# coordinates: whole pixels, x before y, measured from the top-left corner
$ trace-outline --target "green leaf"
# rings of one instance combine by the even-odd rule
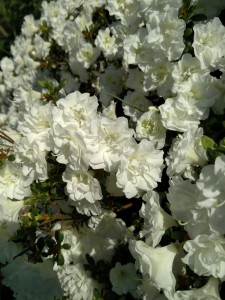
[[[219,156],[221,156],[222,153],[219,151],[208,149],[207,151],[207,155],[210,162],[213,163],[214,163],[215,159]]]
[[[55,233],[55,238],[58,244],[61,244],[64,238],[64,235],[63,234],[60,230],[56,230]]]
[[[11,161],[15,161],[15,155],[11,154],[8,156],[8,160]]]
[[[62,253],[58,253],[56,257],[56,261],[59,266],[62,266],[64,264],[64,260],[65,261],[63,256]]]
[[[63,249],[68,250],[71,248],[71,245],[67,243],[64,243],[62,246]]]
[[[219,147],[225,150],[225,138],[223,138],[220,142],[219,146],[221,146]]]
[[[217,146],[215,142],[210,138],[204,135],[203,135],[201,139],[202,146],[203,146],[205,150],[209,150],[210,149],[212,150],[216,149],[216,145]]]
[[[207,20],[207,16],[203,14],[197,14],[195,15],[190,18],[192,22],[193,21],[203,21]]]
[[[59,84],[57,88],[58,91],[60,91],[64,86],[66,82],[66,80],[62,80]]]

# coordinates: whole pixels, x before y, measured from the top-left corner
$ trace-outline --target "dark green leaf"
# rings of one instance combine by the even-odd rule
[[[61,244],[64,238],[64,235],[63,234],[60,230],[56,230],[55,233],[55,238],[58,244]]]
[[[56,261],[59,266],[62,266],[64,264],[64,260],[65,261],[63,256],[62,253],[58,253],[58,255],[56,257]]]
[[[63,249],[68,250],[71,248],[71,245],[67,243],[64,243],[62,246]]]
[[[60,91],[64,86],[66,82],[66,80],[62,80],[59,84],[57,88],[58,91]]]
[[[203,21],[207,20],[207,16],[203,14],[197,14],[195,15],[190,18],[192,22],[193,21]]]
[[[15,156],[12,154],[11,153],[8,157],[8,160],[11,161],[15,161]]]

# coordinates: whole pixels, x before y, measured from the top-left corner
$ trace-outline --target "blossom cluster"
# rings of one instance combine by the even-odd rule
[[[126,296],[130,299],[220,299],[225,277],[225,138],[225,130],[221,129],[225,111],[225,27],[220,14],[225,8],[223,1],[183,0],[149,0],[58,0],[49,2],[43,1],[40,19],[36,21],[32,15],[26,16],[19,35],[11,47],[11,57],[4,57],[0,63],[0,236],[0,265],[3,284],[11,289],[18,300],[38,299],[121,299]]]

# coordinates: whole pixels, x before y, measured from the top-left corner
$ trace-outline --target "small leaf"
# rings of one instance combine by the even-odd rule
[[[195,15],[190,18],[192,22],[193,21],[203,21],[207,20],[207,16],[203,14],[197,14]]]
[[[62,80],[59,84],[57,88],[58,91],[60,91],[64,86],[66,82],[66,80]]]
[[[56,261],[59,266],[62,266],[64,264],[64,260],[65,261],[63,256],[62,253],[58,253],[56,257]]]
[[[52,238],[48,238],[50,239],[47,239],[47,245],[49,249],[53,248],[56,244],[54,240]]]
[[[63,234],[60,230],[56,230],[55,233],[55,238],[58,244],[61,244],[64,238],[64,235]]]
[[[15,155],[11,154],[8,156],[8,160],[11,161],[15,161]]]
[[[68,250],[71,248],[71,245],[67,243],[64,243],[62,246],[63,249]]]
[[[45,89],[46,87],[46,83],[43,81],[39,80],[38,83],[41,87]]]
[[[223,149],[225,150],[225,138],[223,138],[220,142],[219,146]]]
[[[219,156],[221,156],[221,152],[214,150],[208,149],[207,151],[207,155],[209,159],[210,163],[214,163],[215,159]]]
[[[201,139],[202,146],[203,146],[205,150],[212,149],[210,150],[214,150],[216,146],[216,143],[210,138],[204,135],[203,135]]]

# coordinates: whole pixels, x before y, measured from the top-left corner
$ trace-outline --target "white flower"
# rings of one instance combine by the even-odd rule
[[[187,241],[184,245],[184,249],[188,254],[181,260],[186,264],[193,270],[196,274],[204,276],[211,276],[211,275],[224,281],[225,279],[225,239],[221,236],[213,234],[211,235],[198,235],[195,239]]]
[[[185,104],[185,100],[180,100],[179,106],[178,107],[177,101],[177,97],[175,98],[167,98],[164,104],[163,104],[158,107],[160,111],[162,119],[162,122],[165,128],[176,131],[183,132],[187,131],[189,128],[193,127],[197,127],[200,122],[199,120],[200,118],[199,114],[197,112],[193,113],[193,111],[190,112],[186,110]]]
[[[134,147],[130,149],[129,153],[122,155],[118,171],[116,174],[117,178],[117,186],[122,188],[127,198],[139,197],[145,192],[153,189],[157,186],[157,182],[161,182],[161,176],[162,168],[164,167],[163,162],[163,151],[154,149],[154,144],[150,141],[144,139],[140,143],[135,145]]]
[[[135,65],[139,63],[143,63],[141,64],[147,63],[147,61],[151,59],[153,55],[151,49],[146,42],[147,31],[146,28],[141,28],[135,33],[137,34],[129,35],[127,34],[123,41],[123,51],[124,49],[123,57],[124,61],[127,65],[130,64]]]
[[[170,203],[170,207],[171,211],[173,217],[181,223],[187,231],[190,237],[193,238],[200,234],[210,234],[211,231],[209,225],[209,221],[208,217],[207,210],[198,206],[198,200],[201,199],[201,193],[196,186],[196,185],[187,180],[183,180],[182,177],[173,177],[170,183],[169,193],[167,194],[167,198]]]
[[[166,300],[171,299],[164,296],[161,292],[156,286],[149,275],[147,273],[146,275],[142,275],[143,278],[140,285],[137,287],[138,291],[138,294],[140,294],[140,299],[147,300]]]
[[[91,124],[91,120],[93,121],[97,116],[97,112],[98,102],[95,96],[91,97],[88,93],[81,94],[80,92],[76,91],[57,101],[57,106],[53,108],[52,115],[53,115],[52,136],[52,147],[54,152],[57,156],[57,161],[64,164],[70,163],[70,167],[76,170],[87,170],[89,165],[89,157],[84,139],[85,135],[90,132]]]
[[[221,300],[219,293],[219,284],[220,284],[219,280],[213,277],[210,277],[208,281],[203,287],[199,288],[194,288],[190,290],[178,291],[175,292],[174,296],[174,300],[206,300],[204,299],[211,300]]]
[[[86,216],[91,216],[91,215],[95,216],[100,214],[102,211],[100,203],[97,201],[96,201],[93,203],[92,203],[85,199],[79,200],[78,199],[75,203],[74,200],[69,199],[68,203],[72,206],[76,206],[76,209],[78,213],[88,215]]]
[[[15,144],[15,150],[16,162],[17,162],[21,164],[22,174],[24,175],[24,179],[27,185],[31,184],[33,180],[37,180],[44,181],[48,178],[47,169],[47,163],[46,159],[47,151],[45,150],[42,151],[41,148],[44,145],[42,141],[35,141],[35,143],[30,144],[30,143],[26,137],[22,137],[19,142]]]
[[[141,237],[145,237],[145,243],[153,247],[156,247],[159,243],[166,230],[167,229],[172,226],[176,226],[176,223],[174,219],[161,208],[159,201],[159,194],[153,191],[149,191],[144,195],[143,200],[147,203],[143,203],[141,208],[139,212],[140,217],[144,218],[144,224],[141,231],[140,230],[140,235]]]
[[[225,170],[225,155],[216,158],[214,165],[209,165],[204,167],[201,172],[198,180],[196,183],[196,185],[201,194],[198,200],[198,206],[201,208],[206,208],[209,220],[208,221],[210,226],[213,231],[221,234],[225,234],[225,194],[224,190]]]
[[[40,103],[39,101],[41,97],[41,93],[36,91],[32,89],[32,87],[21,86],[15,90],[14,93],[14,101],[18,104],[24,107],[25,110],[30,113],[30,111],[32,108],[35,103]],[[23,121],[24,119],[24,114],[22,119]]]
[[[109,14],[114,16],[117,18],[115,19],[120,19],[122,24],[129,26],[134,26],[135,28],[139,25],[140,20],[137,13],[139,8],[139,1],[133,0],[122,0],[124,1],[116,0],[108,0],[107,3],[106,8],[109,12]]]
[[[65,8],[64,3],[60,3],[60,1],[56,1],[55,3],[51,2],[49,3],[45,1],[43,1],[42,6],[42,14],[41,19],[42,23],[43,21],[47,23],[47,24],[51,29],[50,35],[54,38],[52,39],[56,40],[58,45],[62,46],[63,44],[63,34],[66,23],[66,19],[68,15],[68,13]]]
[[[71,265],[66,265],[58,269],[57,272],[58,277],[65,296],[69,297],[69,299],[84,300],[92,300],[93,298],[93,292],[94,288],[100,289],[99,288],[99,284],[91,278],[91,276],[84,270],[83,265],[78,263],[79,264]],[[46,299],[46,297],[43,297],[38,299]]]
[[[171,89],[173,82],[171,75],[172,65],[172,63],[168,61],[167,57],[162,57],[160,56],[152,60],[151,64],[145,64],[147,63],[141,64],[139,65],[140,69],[144,72],[144,90],[146,91],[150,91],[157,90],[157,94],[161,97],[167,98],[166,97],[171,95]]]
[[[90,121],[92,119],[97,115],[98,101],[97,97],[92,96],[88,93],[81,93],[78,91],[69,94],[64,98],[59,99],[57,102],[57,107],[54,108],[53,113],[53,122],[57,124],[64,123],[67,125],[76,126],[77,131],[81,132],[88,131],[90,126],[91,126]],[[62,118],[62,120],[59,119]]]
[[[96,216],[92,216],[88,224],[90,228],[87,233],[83,235],[81,242],[84,256],[87,253],[93,257],[95,261],[100,260],[104,258],[105,261],[110,262],[112,258],[115,253],[116,246],[120,243],[127,243],[129,239],[133,236],[132,232],[126,227],[126,225],[122,219],[116,218],[116,214],[108,211],[103,210],[102,213]]]
[[[166,12],[172,8],[175,9],[176,9],[177,13],[180,7],[180,0],[166,0],[162,2],[163,1],[157,0],[142,0],[140,4],[140,9],[141,13],[144,13],[145,17],[148,18],[149,14],[154,12],[155,11],[161,11]]]
[[[63,119],[60,125],[60,118],[56,118],[59,120],[53,124],[52,137],[52,145],[53,151],[57,158],[56,160],[60,163],[65,164],[69,164],[72,169],[77,170],[87,170],[89,165],[89,157],[82,133],[77,132],[75,125],[63,123]]]
[[[61,298],[63,295],[57,276],[57,275],[53,270],[53,266],[52,262],[48,261],[41,263],[35,263],[28,262],[25,256],[20,256],[1,269],[1,273],[3,277],[2,283],[12,289],[17,300],[21,300],[28,299],[38,300],[42,299],[51,300],[55,297]]]
[[[177,103],[178,107],[184,108],[190,113],[198,113],[201,119],[205,119],[208,115],[210,107],[214,105],[215,101],[218,97],[218,90],[214,86],[216,79],[209,75],[202,76],[202,73],[195,73],[190,76],[188,80],[183,83],[181,90],[177,99]]]
[[[202,145],[201,140],[203,133],[203,128],[192,127],[186,132],[182,135],[178,135],[174,141],[169,151],[169,156],[165,159],[168,166],[167,170],[167,174],[171,177],[175,174],[180,174],[180,175],[184,173],[184,176],[191,179],[194,179],[194,170],[190,167],[197,166],[203,166],[207,161],[207,157],[206,152]]]
[[[115,266],[110,271],[109,275],[110,281],[112,285],[112,290],[118,294],[119,295],[125,294],[129,293],[134,294],[137,288],[138,281],[138,277],[133,263],[129,263],[124,265],[121,265],[121,263],[117,262]]]
[[[162,149],[165,143],[166,134],[166,130],[162,124],[161,120],[161,116],[158,110],[154,107],[149,107],[149,111],[144,113],[137,121],[136,134],[138,139],[148,139],[152,141],[157,149]]]
[[[88,202],[93,203],[97,200],[103,199],[102,198],[101,188],[97,179],[93,177],[92,176],[87,170],[87,172],[81,171],[75,171],[67,167],[65,172],[63,173],[62,177],[63,181],[67,183],[66,188],[66,190],[69,195],[70,199],[74,200],[76,203],[76,201],[80,201],[84,199],[86,199]]]
[[[100,51],[98,48],[94,48],[91,44],[92,43],[81,42],[80,45],[76,54],[77,61],[81,63],[85,69],[87,69],[95,62],[98,57],[100,53]]]
[[[183,34],[186,26],[184,20],[178,19],[178,14],[176,9],[171,8],[171,9],[164,12],[159,11],[155,11],[148,16],[146,27],[148,31],[148,42],[154,51],[159,52],[163,52],[166,57],[170,60],[168,61],[179,59],[183,51],[185,46],[183,42]]]
[[[40,101],[36,101],[32,107],[29,111],[29,113],[24,114],[24,121],[20,123],[18,128],[21,134],[26,137],[29,142],[30,145],[37,143],[41,151],[48,150],[49,152],[50,148],[50,144],[49,137],[51,126],[51,121],[52,117],[51,112],[53,108],[53,104],[50,102],[44,105],[42,105]]]
[[[38,31],[39,21],[35,20],[34,21],[34,16],[32,15],[28,15],[24,17],[24,21],[21,28],[21,32],[22,32],[24,36],[28,37],[28,38],[33,36],[35,32],[36,33]]]
[[[22,169],[20,164],[18,164],[15,162],[6,161],[0,169],[0,191],[1,195],[8,197],[8,198],[13,199],[21,200],[31,195],[31,191],[29,186],[26,182],[26,178],[25,177],[22,173]]]
[[[24,206],[23,200],[17,201],[15,201],[8,199],[5,197],[1,195],[0,204],[0,224],[2,223],[4,224],[5,222],[7,226],[11,226],[12,223],[13,227],[17,226],[19,222],[19,214],[22,209]]]
[[[95,41],[95,45],[101,50],[106,57],[112,58],[117,52],[116,38],[115,37],[110,35],[110,31],[108,27],[104,30],[99,30]]]
[[[174,259],[177,253],[175,245],[171,244],[167,246],[157,248],[153,248],[141,241],[137,241],[131,240],[129,244],[129,248],[133,257],[135,258],[135,264],[136,268],[140,270],[143,275],[148,274],[150,277],[153,283],[159,290],[161,289],[169,291],[173,291],[175,288],[176,281],[174,276],[172,270]]]
[[[92,131],[90,135],[86,135],[85,141],[88,149],[90,152],[90,165],[95,169],[103,169],[110,172],[117,170],[120,161],[121,155],[129,150],[135,142],[133,138],[134,130],[128,127],[128,120],[124,117],[120,117],[115,119],[111,119],[103,116],[98,118],[98,122],[92,125]]]
[[[225,54],[225,29],[221,22],[219,18],[215,17],[215,18],[211,20],[206,23],[199,23],[195,24],[193,28],[194,32],[194,41],[192,45],[194,49],[195,55],[199,60],[201,64],[202,68],[210,67],[210,69],[216,70],[220,61]]]
[[[209,75],[209,70],[207,69],[203,69],[202,71],[201,66],[199,60],[195,57],[188,53],[185,53],[179,61],[173,64],[172,75],[174,81],[173,85],[172,90],[175,93],[179,93],[183,88],[183,84],[194,74],[200,74],[204,78],[208,73]]]
[[[36,34],[34,38],[34,50],[32,51],[32,55],[36,58],[40,60],[42,60],[46,59],[49,54],[51,43],[44,40],[40,35],[41,34]]]

